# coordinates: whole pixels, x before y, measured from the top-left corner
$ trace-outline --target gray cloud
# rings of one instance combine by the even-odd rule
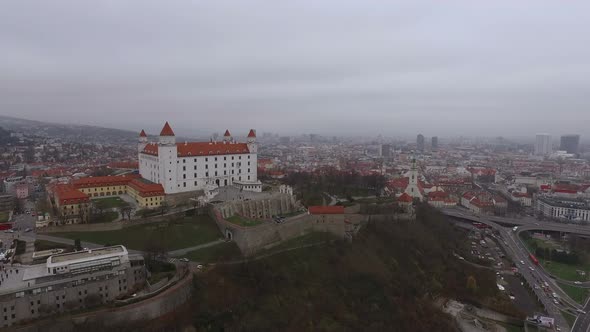
[[[285,3],[274,1],[135,1],[115,0],[96,2],[15,0],[4,3],[0,16],[0,114],[45,120],[97,124],[131,129],[156,128],[167,119],[184,134],[255,127],[262,131],[297,133],[413,135],[418,131],[433,135],[523,135],[542,131],[557,134],[567,132],[588,133],[590,84],[590,48],[583,37],[590,26],[590,4],[579,2],[527,1],[497,1],[488,3],[468,1],[417,1],[407,2],[310,0]]]

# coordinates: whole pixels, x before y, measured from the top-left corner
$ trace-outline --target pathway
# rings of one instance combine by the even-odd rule
[[[225,242],[225,240],[221,239],[219,239],[214,241],[191,247],[170,251],[168,253],[169,256],[181,256],[186,254],[189,252],[200,249],[216,245]]]

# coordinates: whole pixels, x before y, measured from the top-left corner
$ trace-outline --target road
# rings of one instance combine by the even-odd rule
[[[528,251],[518,235],[521,231],[532,230],[542,230],[566,232],[586,235],[590,235],[590,228],[585,226],[541,221],[531,218],[516,219],[499,217],[474,215],[470,211],[459,209],[443,209],[442,211],[445,215],[486,224],[490,226],[500,234],[500,242],[508,254],[519,268],[521,273],[543,305],[550,316],[555,318],[557,324],[562,328],[569,327],[560,310],[566,310],[571,313],[579,309],[585,310],[586,314],[578,314],[578,318],[570,331],[585,332],[590,331],[590,314],[588,314],[590,303],[586,302],[583,308],[558,287],[555,281],[542,267],[531,265]],[[507,224],[521,225],[515,233],[509,228],[499,225],[497,221]],[[555,303],[550,294],[554,292],[562,299],[562,303]],[[549,291],[545,292],[539,285],[548,284]],[[588,282],[583,285],[588,287]]]

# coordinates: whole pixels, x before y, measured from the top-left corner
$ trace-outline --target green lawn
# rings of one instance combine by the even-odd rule
[[[574,300],[579,303],[581,304],[585,304],[590,292],[590,290],[586,288],[582,288],[569,285],[558,282],[559,287]]]
[[[590,271],[590,267],[588,264],[578,265],[572,265],[541,259],[539,261],[548,272],[553,275],[557,277],[565,280],[574,281],[584,281],[588,280],[588,272]],[[587,272],[586,276],[580,276],[575,270],[582,270]]]
[[[130,204],[126,202],[119,197],[115,196],[111,197],[107,197],[103,198],[92,199],[92,203],[96,206],[101,206],[106,209],[111,208],[116,208]]]
[[[8,218],[9,214],[5,212],[0,212],[0,223],[3,223],[8,221]]]
[[[561,310],[560,310],[563,316],[570,326],[571,327],[573,326],[576,319],[576,316],[568,312]]]
[[[108,244],[112,245],[121,244],[131,249],[144,250],[147,246],[156,244],[167,250],[175,250],[198,245],[216,240],[222,236],[219,231],[214,221],[208,216],[197,216],[195,217],[186,217],[167,222],[134,226],[115,231],[85,232],[55,233],[51,235],[73,239],[79,238],[80,240],[99,244]]]
[[[242,258],[241,252],[237,245],[233,242],[223,242],[223,243],[189,252],[183,257],[185,257],[192,261],[202,263],[210,263],[224,261],[228,261],[237,259]]]
[[[242,216],[236,214],[226,219],[228,221],[235,224],[242,226],[246,226],[246,227],[259,225],[263,221],[246,218]]]
[[[496,323],[502,326],[509,332],[521,332],[525,331],[524,326],[517,326],[505,323]]]

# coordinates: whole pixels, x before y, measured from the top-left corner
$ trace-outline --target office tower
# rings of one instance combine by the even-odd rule
[[[572,135],[565,135],[561,136],[560,149],[569,153],[575,154],[578,153],[580,137],[580,135],[574,134]]]
[[[551,135],[547,134],[537,134],[536,136],[536,140],[534,150],[534,154],[537,155],[542,156],[547,155],[552,153],[552,144]]]
[[[437,136],[433,136],[431,139],[431,150],[434,151],[438,151],[438,138]]]
[[[422,134],[418,134],[420,135],[417,135],[417,150],[421,152],[423,152],[424,151],[425,139],[423,135]]]

